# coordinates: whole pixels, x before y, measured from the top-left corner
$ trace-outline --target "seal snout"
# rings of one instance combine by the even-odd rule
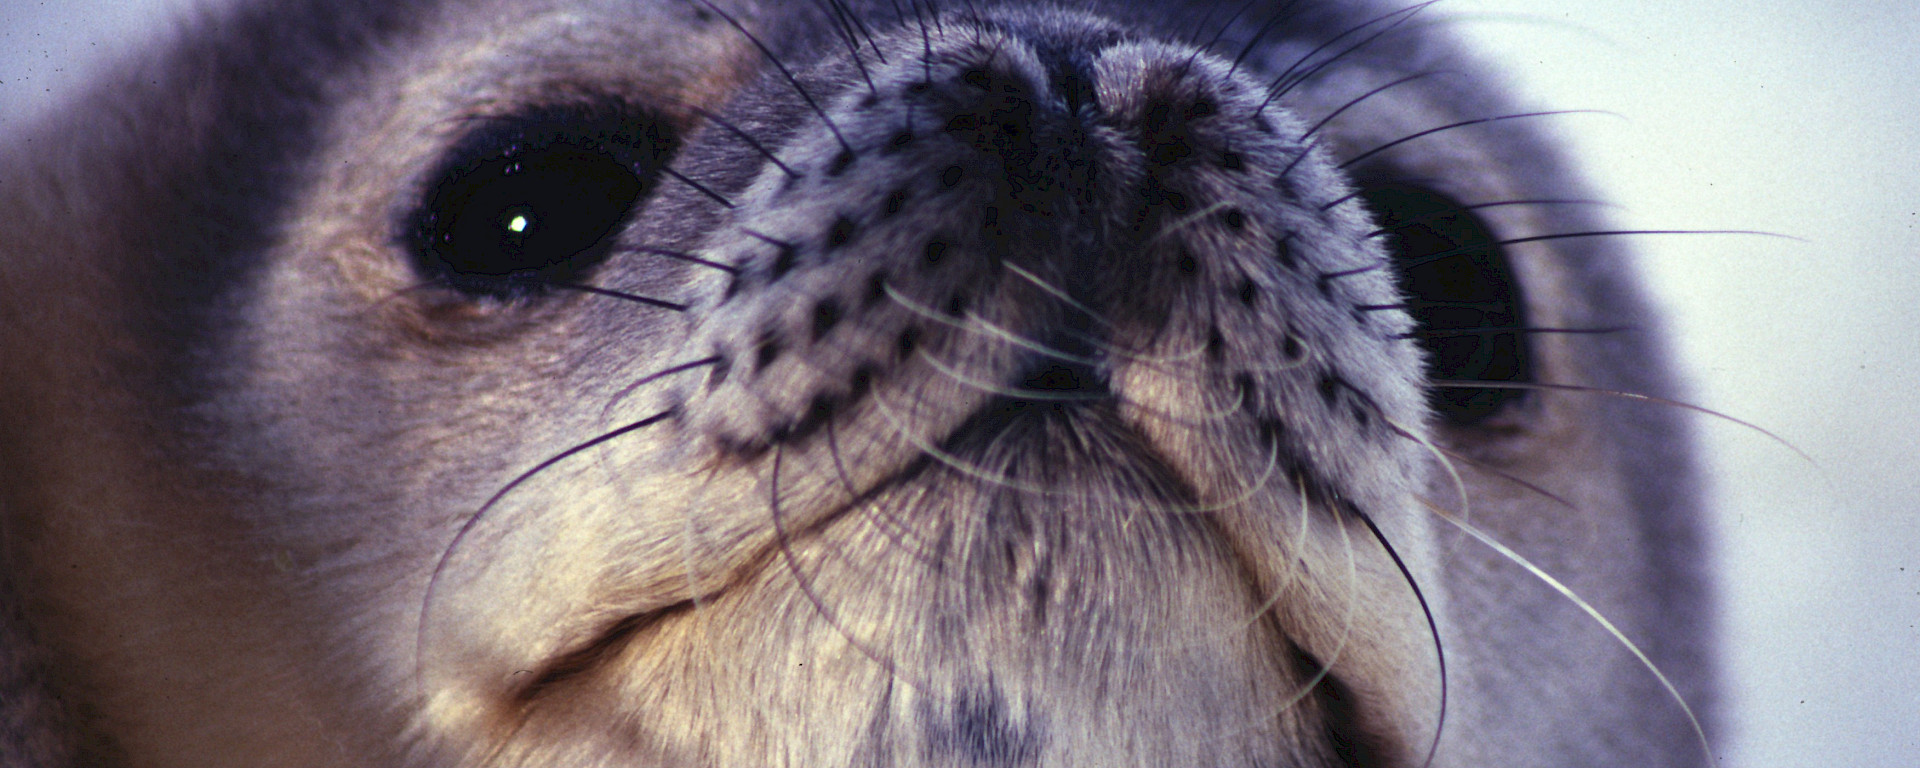
[[[1359,310],[1399,301],[1381,254],[1365,214],[1346,204],[1348,180],[1311,146],[1299,122],[1230,62],[1185,46],[1136,38],[1098,19],[1056,14],[1044,18],[907,26],[879,42],[886,55],[825,62],[798,87],[775,80],[764,99],[745,99],[734,123],[766,123],[756,112],[807,112],[798,102],[810,97],[820,110],[772,145],[781,165],[768,160],[704,249],[718,260],[743,266],[740,278],[705,307],[701,334],[727,374],[687,401],[695,428],[747,454],[816,437],[824,425],[878,419],[913,445],[941,444],[982,410],[1020,401],[1111,404],[1161,413],[1239,414],[1222,427],[1255,454],[1317,452],[1315,441],[1349,442],[1349,432],[1388,422],[1418,424],[1417,359],[1401,312]],[[1271,359],[1289,349],[1285,363],[1249,368],[1228,361]],[[1257,447],[1277,435],[1296,442],[1273,449]]]

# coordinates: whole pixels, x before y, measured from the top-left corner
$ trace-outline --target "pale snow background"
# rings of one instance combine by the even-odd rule
[[[1608,110],[1619,115],[1553,117],[1608,196],[1624,205],[1619,222],[1637,228],[1759,229],[1802,237],[1805,242],[1741,236],[1641,238],[1643,262],[1671,310],[1700,404],[1758,423],[1812,455],[1813,465],[1748,429],[1703,418],[1717,488],[1734,730],[1716,746],[1725,765],[1764,768],[1837,764],[1897,768],[1920,764],[1920,465],[1920,276],[1920,4],[1909,0],[1747,0],[1588,0],[1579,3],[1518,0],[1446,0],[1436,9],[1504,64],[1535,106]],[[157,28],[158,9],[188,0],[0,0],[0,129],[48,103],[87,72],[88,64]]]

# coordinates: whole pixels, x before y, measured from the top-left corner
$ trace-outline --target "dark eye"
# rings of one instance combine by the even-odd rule
[[[507,299],[538,293],[553,284],[577,281],[605,258],[619,226],[650,189],[676,143],[670,128],[663,122],[621,107],[569,107],[542,110],[512,118],[484,121],[449,153],[414,215],[412,253],[421,276],[470,295]]]
[[[1436,380],[1474,382],[1531,383],[1532,365],[1525,331],[1527,325],[1521,291],[1504,252],[1484,222],[1471,211],[1445,195],[1412,185],[1381,184],[1368,187],[1362,194],[1379,219],[1408,300],[1409,312],[1419,324],[1415,334],[1429,356],[1429,376]],[[1437,386],[1430,389],[1429,400],[1436,412],[1457,426],[1479,423],[1526,395],[1525,389]]]

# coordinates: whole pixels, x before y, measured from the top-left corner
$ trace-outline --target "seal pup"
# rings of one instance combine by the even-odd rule
[[[1709,606],[1687,431],[1672,411],[1603,393],[1673,394],[1659,337],[1624,256],[1549,140],[1421,7],[1354,1],[1020,2],[661,0],[319,2],[239,2],[199,17],[50,118],[5,139],[0,193],[13,233],[0,248],[0,564],[0,751],[9,765],[168,766],[1257,766],[1698,765],[1711,696]]]

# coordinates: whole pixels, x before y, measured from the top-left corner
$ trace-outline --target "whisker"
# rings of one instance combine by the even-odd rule
[[[833,6],[837,7],[844,16],[850,20],[853,26],[866,41],[868,46],[872,49],[876,58],[884,65],[890,63],[875,39],[870,29],[860,15],[854,12],[846,0],[828,0]],[[898,11],[897,2],[894,9]]]
[[[891,658],[883,656],[852,633],[836,616],[816,590],[811,579],[803,573],[792,545],[792,537],[786,526],[780,505],[779,484],[784,454],[784,446],[776,446],[770,468],[769,491],[769,517],[773,527],[780,558],[802,593],[834,631],[850,645],[886,671],[890,679],[898,680],[912,688],[919,687],[901,677],[900,671]]]
[[[1356,189],[1355,190],[1333,200],[1318,207],[1319,211],[1324,213],[1361,196],[1366,193],[1364,189]],[[1293,167],[1291,163],[1286,170],[1290,171]],[[1296,157],[1295,164],[1298,160]]]
[[[859,42],[842,11],[842,6],[834,0],[812,0],[815,6],[828,16],[830,25],[833,29],[836,37],[840,38],[845,44],[852,60],[867,86],[869,94],[877,95],[878,91],[870,72],[859,52]]]
[[[1437,659],[1439,682],[1439,701],[1435,732],[1422,766],[1432,766],[1444,728],[1448,706],[1449,681],[1444,647],[1433,611],[1424,593],[1405,562],[1370,516],[1356,507],[1350,507],[1350,512],[1361,521],[1392,560],[1419,604],[1429,629]]]
[[[900,4],[899,0],[888,0],[889,4],[894,12],[895,21],[904,24],[906,17],[906,12]]]
[[[742,273],[741,268],[720,262],[707,259],[683,252],[658,247],[641,245],[631,247],[634,250],[708,267],[736,276]]]
[[[935,31],[943,35],[945,34],[943,18],[945,11],[940,5],[938,0],[926,0]]]
[[[1074,332],[1074,336],[1094,348],[1115,358],[1129,362],[1157,366],[1190,360],[1205,353],[1205,344],[1196,344],[1192,349],[1167,355],[1145,355],[1108,342],[1104,337],[1086,333]],[[1113,323],[1088,306],[1074,298],[1067,292],[1041,277],[1015,264],[1002,263],[1003,268],[1038,288],[1102,327],[1113,328]],[[1091,358],[1080,362],[1092,363]]]
[[[968,20],[975,26],[984,26],[984,17],[974,0],[961,0],[968,10]]]
[[[1497,241],[1493,245],[1510,245],[1531,242],[1590,237],[1634,235],[1747,235],[1785,239],[1801,242],[1809,242],[1802,238],[1773,232],[1750,230],[1706,230],[1649,229],[1645,230],[1601,230],[1548,234],[1514,238]]]
[[[770,236],[752,229],[743,227],[741,231],[746,234],[765,243],[781,248],[788,249],[797,248],[796,244]]]
[[[1080,491],[1064,489],[1052,484],[1041,485],[1023,481],[1004,473],[989,470],[964,459],[927,439],[909,428],[908,419],[896,406],[887,403],[883,398],[876,396],[871,399],[877,414],[905,441],[926,457],[965,477],[998,487],[1046,498],[1054,498],[1078,495]],[[1216,507],[1208,505],[1191,507],[1164,507],[1160,511],[1170,514],[1185,514],[1215,511]],[[1130,502],[1138,499],[1115,499]]]
[[[731,209],[736,207],[732,202],[712,189],[693,180],[685,175],[666,166],[661,166],[659,171],[681,182],[707,197],[716,201],[726,208]]]
[[[1440,449],[1451,461],[1463,464],[1512,483],[1560,505],[1571,511],[1585,515],[1585,511],[1569,500],[1538,485],[1518,476],[1454,451]]]
[[[1100,361],[1085,356],[1072,354],[1026,338],[1010,330],[988,321],[970,312],[962,319],[957,319],[940,310],[917,302],[888,283],[883,288],[889,299],[897,305],[926,320],[944,325],[958,330],[983,334],[1052,359],[1083,365],[1097,365]]]
[[[1351,639],[1358,602],[1349,600],[1345,604],[1339,639],[1332,651],[1325,659],[1316,659],[1318,669],[1295,692],[1273,709],[1274,713],[1284,712],[1301,702],[1325,681],[1344,653]],[[1359,584],[1357,558],[1351,535],[1345,525],[1334,525],[1342,537],[1342,548],[1346,555],[1347,569],[1347,582],[1350,588]],[[1294,481],[1302,488],[1302,523],[1300,540],[1304,541],[1310,532],[1310,519],[1304,483],[1297,476]]]
[[[1414,140],[1442,132],[1466,127],[1510,120],[1539,117],[1578,114],[1615,114],[1600,110],[1553,110],[1510,114],[1457,122],[1417,132],[1385,143],[1350,158],[1338,166],[1341,170],[1347,170],[1382,152]]]
[[[928,26],[920,8],[918,0],[908,0],[910,6],[913,10],[920,34],[922,45],[921,63],[923,71],[923,82],[930,83],[932,79],[931,70],[932,51]]]
[[[983,393],[1025,401],[1070,403],[1077,402],[1096,402],[1110,399],[1109,395],[1102,393],[1076,393],[1048,390],[1040,390],[1021,388],[969,376],[932,355],[922,355],[921,359],[948,379]]]
[[[1042,496],[1060,495],[1067,492],[1050,485],[1038,485],[1017,481],[1001,473],[992,472],[971,463],[933,443],[910,428],[905,416],[880,397],[876,396],[871,399],[876,413],[903,439],[929,458],[966,477],[996,486]]]
[[[795,91],[815,114],[820,118],[839,144],[844,152],[854,155],[854,150],[839,128],[800,81],[763,41],[749,31],[735,18],[718,7],[710,0],[697,0],[718,15],[741,34],[760,51],[766,60],[777,69]]]
[[[1631,326],[1592,327],[1587,328],[1482,326],[1470,328],[1446,329],[1424,329],[1396,335],[1397,339],[1442,338],[1476,335],[1527,334],[1592,335],[1607,335],[1639,330]],[[1479,306],[1472,302],[1421,302],[1422,306]]]
[[[1028,282],[1061,302],[1065,305],[1081,313],[1096,323],[1106,327],[1112,327],[1112,323],[1090,307],[1074,298],[1066,291],[1026,269],[1010,262],[1003,262],[1001,266],[1005,269]]]
[[[1198,49],[1195,54],[1211,51],[1231,28],[1236,21],[1256,4],[1260,0],[1244,0],[1236,8],[1220,25],[1204,45],[1198,43],[1198,38],[1219,7],[1215,5],[1210,5],[1206,14],[1195,28],[1189,41],[1190,45]],[[1190,57],[1188,61],[1192,62],[1194,58]]]
[[[1282,22],[1291,19],[1289,12],[1298,0],[1294,0],[1276,10],[1265,23],[1260,26],[1241,48],[1231,61],[1227,76],[1232,77],[1249,54]]]
[[[1402,7],[1367,19],[1326,40],[1295,59],[1291,64],[1270,82],[1269,87],[1271,89],[1288,80],[1297,73],[1302,72],[1301,68],[1318,55],[1351,36],[1382,22],[1432,4],[1434,0],[1416,6]],[[1342,50],[1343,54],[1353,49]],[[1336,54],[1333,58],[1338,58],[1340,54]]]
[[[902,308],[929,321],[965,332],[982,334],[1055,360],[1095,367],[1105,361],[1097,358],[1071,353],[1026,337],[1012,330],[970,312],[959,320],[947,313],[916,301],[888,283],[883,288],[889,299]],[[1190,359],[1204,353],[1205,345],[1196,345],[1192,350],[1165,356],[1143,355],[1106,342],[1096,336],[1076,334],[1096,349],[1120,360],[1154,366],[1175,363]],[[1088,314],[1092,322],[1111,325],[1097,315]],[[1019,275],[1025,271],[1009,263],[1005,267]],[[1075,309],[1085,309],[1076,302],[1068,305]],[[1046,289],[1042,280],[1035,285]]]
[[[1588,231],[1547,234],[1512,238],[1454,248],[1436,252],[1401,262],[1408,267],[1417,266],[1441,259],[1462,254],[1482,252],[1490,248],[1524,243],[1595,237],[1657,235],[1750,235],[1786,239],[1804,242],[1801,238],[1772,232],[1748,230],[1594,230]]]
[[[1326,115],[1301,135],[1302,140],[1310,138],[1341,114],[1377,95],[1400,85],[1441,74],[1457,74],[1450,71],[1437,70],[1424,72],[1400,78],[1375,88],[1351,100]]]
[[[1605,201],[1569,198],[1540,198],[1508,200],[1472,204],[1426,214],[1400,221],[1392,225],[1379,228],[1369,233],[1369,237],[1387,234],[1434,220],[1457,215],[1458,213],[1500,207],[1530,205],[1583,205],[1613,207],[1618,206]]]
[[[802,174],[783,162],[769,149],[748,133],[734,124],[721,118],[709,110],[694,105],[684,105],[688,109],[706,120],[722,127],[744,142],[791,178],[797,179],[802,177]]]
[[[694,361],[674,365],[643,377],[629,384],[614,394],[602,408],[600,419],[604,422],[609,416],[612,409],[641,387],[671,375],[721,363],[725,359],[718,354]]]
[[[1639,393],[1569,384],[1472,381],[1436,379],[1429,382],[1432,386],[1447,388],[1515,389],[1520,390],[1561,391],[1594,394],[1679,408],[1703,414],[1735,424],[1758,433],[1788,449],[1811,466],[1818,467],[1819,463],[1789,441],[1770,431],[1753,423],[1722,412],[1685,402]]]
[[[415,659],[416,683],[425,691],[425,676],[426,639],[432,607],[444,574],[453,555],[497,503],[521,485],[545,470],[586,451],[670,418],[676,413],[673,409],[668,409],[617,428],[575,445],[556,454],[517,475],[493,494],[471,515],[464,521],[436,561],[428,580],[417,619]]]
[[[1268,94],[1253,112],[1256,117],[1263,113],[1264,109],[1299,85],[1312,79],[1327,67],[1364,48],[1395,30],[1409,19],[1441,0],[1428,1],[1396,10],[1363,22],[1323,43],[1299,58],[1268,85]],[[1384,28],[1305,70],[1299,69],[1316,55],[1349,36],[1397,16],[1402,17],[1393,21]]]
[[[677,312],[686,312],[690,305],[582,284],[554,282],[543,283],[555,289],[569,290],[618,299],[625,301],[666,309]]]
[[[1316,279],[1317,287],[1323,290],[1333,281],[1377,271],[1389,266],[1390,262],[1383,260],[1361,267],[1320,274]]]
[[[898,518],[875,505],[863,505],[875,522],[875,526],[889,541],[924,565],[932,567],[937,561],[923,539],[914,533]],[[863,501],[864,494],[855,487],[848,471],[838,439],[834,420],[828,419],[824,426],[828,446],[838,480],[847,494],[850,507]],[[932,569],[949,578],[958,578],[937,568]]]
[[[1682,710],[1690,725],[1706,759],[1706,765],[1716,765],[1716,759],[1699,719],[1673,682],[1644,651],[1610,620],[1589,602],[1581,597],[1565,584],[1526,558],[1479,529],[1435,506],[1427,505],[1429,511],[1508,560],[1521,567],[1539,581],[1555,591],[1595,622],[1654,676],[1670,697]]]
[[[1248,613],[1247,618],[1236,625],[1235,631],[1244,632],[1250,629],[1278,605],[1283,594],[1297,582],[1298,571],[1290,569],[1279,569],[1286,580],[1285,585],[1277,584],[1253,611]],[[1294,484],[1299,496],[1299,517],[1301,524],[1298,533],[1290,543],[1293,551],[1302,551],[1310,533],[1310,502],[1307,488],[1296,475]],[[1279,450],[1277,445],[1269,443],[1269,467],[1277,466]],[[1251,486],[1255,490],[1263,489],[1271,479],[1272,472],[1263,472],[1261,481]],[[1299,700],[1296,696],[1274,712],[1283,711]],[[1350,628],[1352,605],[1349,603],[1348,624]],[[1357,582],[1357,566],[1352,575]],[[1175,649],[1189,646],[1168,646]],[[1243,498],[1251,498],[1250,492]]]

